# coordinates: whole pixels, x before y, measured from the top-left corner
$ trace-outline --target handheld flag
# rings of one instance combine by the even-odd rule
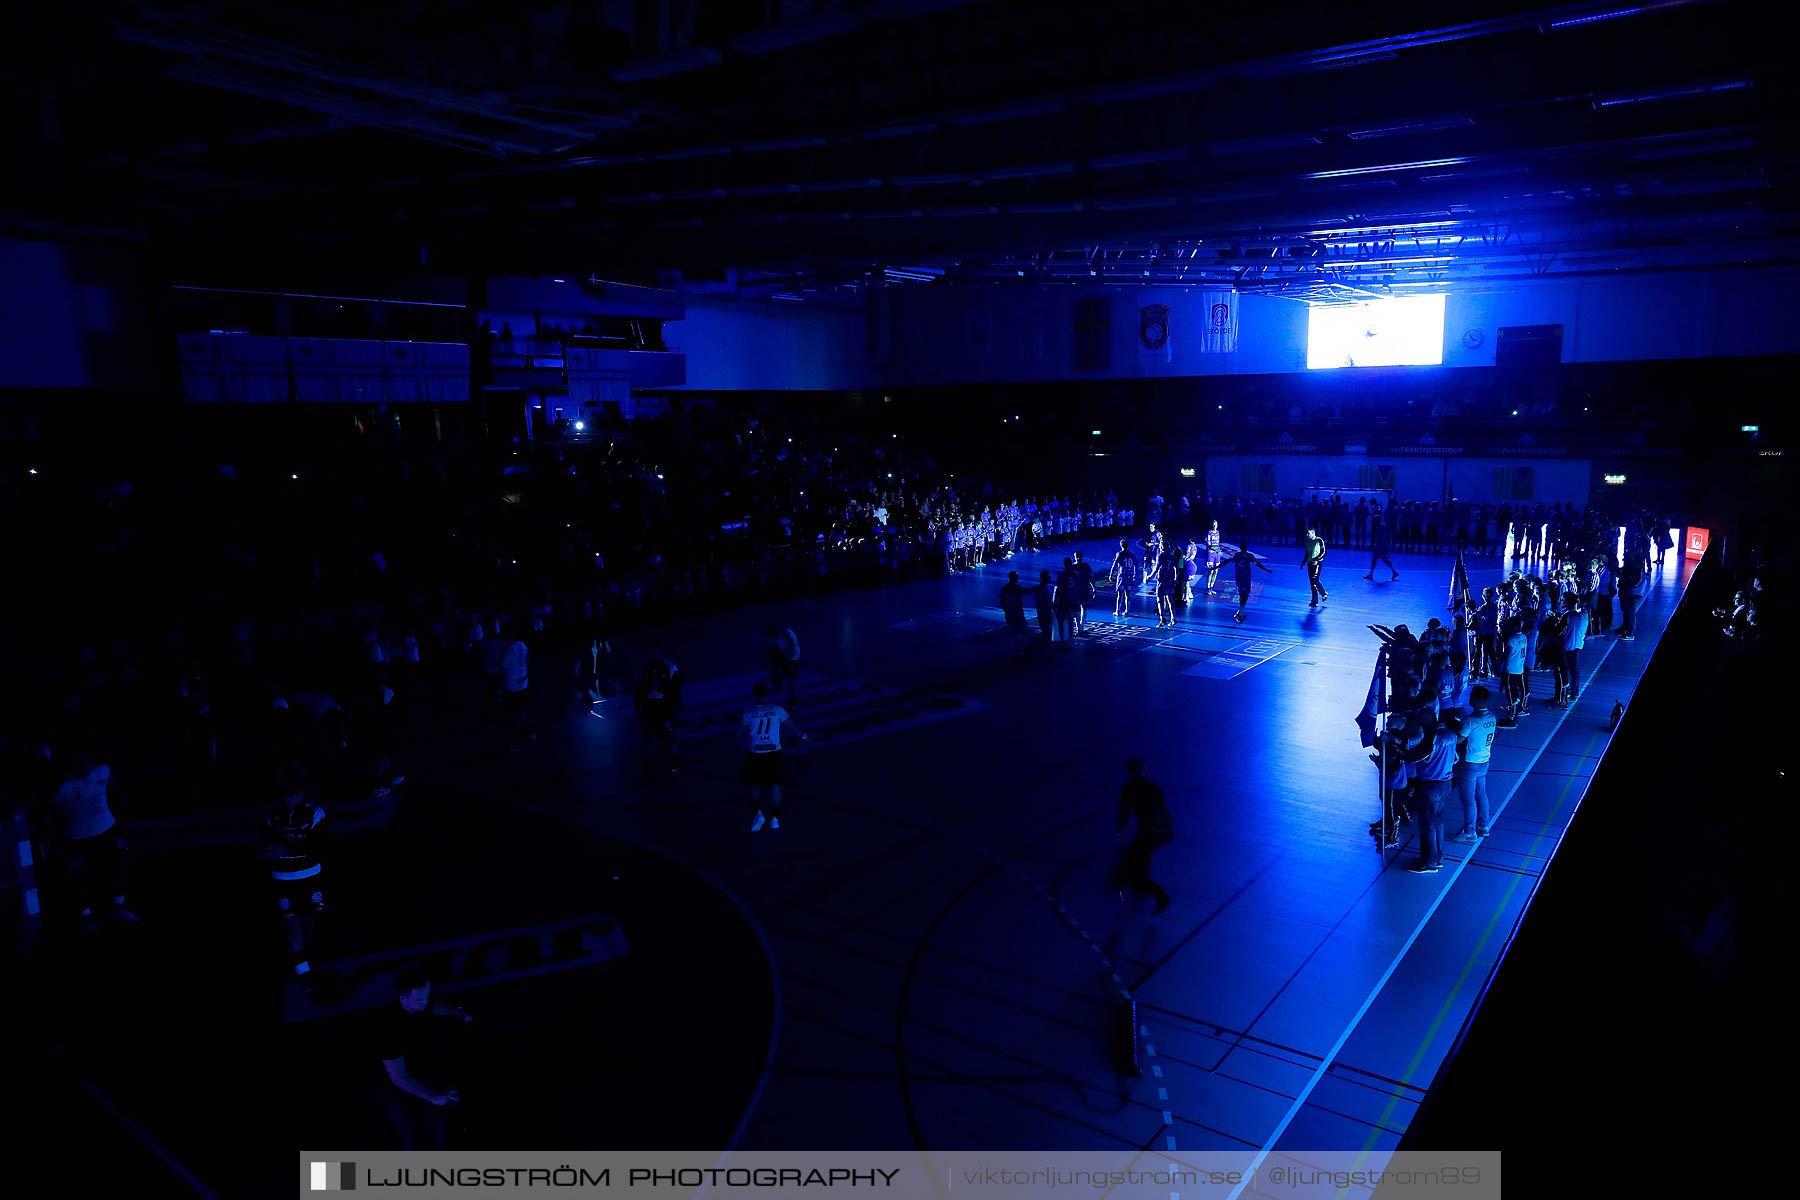
[[[1387,666],[1388,647],[1385,643],[1381,648],[1363,707],[1355,719],[1361,733],[1361,745],[1365,748],[1374,746],[1377,714],[1385,710],[1385,678]]]
[[[1448,610],[1455,611],[1469,593],[1469,581],[1463,553],[1459,550],[1453,569],[1448,605]]]

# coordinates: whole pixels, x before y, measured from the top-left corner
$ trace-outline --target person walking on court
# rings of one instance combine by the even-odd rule
[[[679,669],[659,651],[642,669],[635,687],[634,701],[641,734],[641,747],[645,781],[651,781],[661,773],[674,774],[677,770],[673,725],[681,709],[682,683]]]
[[[396,999],[377,1014],[369,1034],[372,1052],[379,1057],[391,1087],[382,1089],[381,1101],[403,1150],[447,1148],[451,1140],[451,1124],[447,1108],[460,1104],[460,1092],[454,1079],[465,1067],[462,1040],[450,1038],[439,1017],[455,1023],[451,1028],[469,1025],[473,1019],[461,1008],[431,999],[431,976],[423,966],[403,967],[395,977]]]
[[[54,840],[53,860],[58,863],[70,903],[80,903],[79,916],[84,927],[92,927],[95,907],[103,897],[111,901],[100,910],[124,924],[135,924],[141,919],[125,905],[126,842],[108,801],[108,786],[111,776],[110,766],[93,760],[83,749],[57,764],[61,778],[52,795],[51,808],[59,838]]]
[[[1234,554],[1227,560],[1234,570],[1239,602],[1234,618],[1237,623],[1242,623],[1251,592],[1253,568],[1261,569],[1273,575],[1273,571],[1264,564],[1245,546],[1239,546]]]
[[[1306,533],[1305,564],[1311,590],[1310,606],[1317,606],[1321,600],[1328,599],[1328,594],[1323,587],[1321,579],[1322,566],[1326,552],[1326,544],[1315,528],[1309,524]]]
[[[1143,562],[1146,590],[1154,594],[1159,576],[1159,570],[1165,546],[1164,534],[1158,529],[1157,522],[1154,518],[1148,525],[1148,536],[1139,542],[1144,552]]]
[[[500,658],[500,683],[502,707],[506,717],[510,749],[519,750],[538,739],[531,728],[529,678],[529,650],[521,632],[523,625],[515,621],[497,641],[504,643]]]
[[[1066,649],[1073,639],[1076,615],[1078,608],[1079,574],[1075,571],[1073,556],[1065,557],[1063,569],[1056,579],[1055,592],[1056,620],[1058,633]]]
[[[1172,899],[1169,893],[1150,876],[1153,851],[1173,840],[1173,820],[1162,789],[1144,776],[1141,760],[1134,757],[1126,761],[1127,779],[1121,791],[1116,828],[1122,832],[1135,815],[1137,827],[1120,860],[1117,874],[1121,897],[1127,892],[1155,897],[1154,913],[1160,913],[1169,907]]]
[[[1363,577],[1372,581],[1374,568],[1378,563],[1385,564],[1392,574],[1392,581],[1397,581],[1398,573],[1391,562],[1392,538],[1390,529],[1382,514],[1378,510],[1373,517],[1370,531],[1371,557],[1369,572]]]
[[[1215,595],[1218,575],[1226,557],[1223,552],[1219,524],[1215,519],[1206,535],[1207,567],[1206,593],[1209,597]]]
[[[324,909],[319,829],[326,812],[309,797],[297,770],[288,767],[279,774],[277,786],[278,799],[265,819],[266,839],[263,851],[295,977],[304,977],[310,973],[309,949],[315,938],[317,917]]]
[[[1095,591],[1092,566],[1085,559],[1081,550],[1076,550],[1072,554],[1077,582],[1076,595],[1075,633],[1079,635],[1085,632],[1087,605],[1094,597]]]
[[[755,808],[751,832],[760,832],[766,825],[772,830],[779,830],[782,805],[783,755],[781,741],[782,727],[792,721],[789,712],[771,700],[768,685],[759,681],[753,687],[753,704],[742,716],[741,723],[746,739],[744,778]],[[800,733],[801,741],[810,740],[806,734]]]
[[[1164,555],[1159,564],[1159,573],[1155,584],[1156,604],[1158,619],[1158,628],[1175,627],[1174,600],[1179,585],[1176,563],[1172,556]]]
[[[1109,574],[1115,590],[1115,619],[1127,616],[1129,612],[1131,592],[1138,578],[1138,561],[1130,549],[1128,539],[1120,538],[1119,549],[1113,560]]]
[[[1024,609],[1025,588],[1019,583],[1019,575],[1016,570],[1008,573],[1008,580],[1000,590],[1000,600],[1006,626],[1010,631],[1025,632],[1029,628]]]

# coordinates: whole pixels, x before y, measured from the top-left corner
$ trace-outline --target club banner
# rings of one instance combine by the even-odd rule
[[[1684,546],[1684,557],[1690,561],[1699,561],[1704,557],[1710,543],[1710,529],[1690,526],[1686,531]]]
[[[1396,487],[1394,466],[1390,464],[1363,464],[1358,467],[1358,487],[1367,490],[1382,490],[1393,491]]]
[[[1239,298],[1235,292],[1202,292],[1205,316],[1201,350],[1206,353],[1233,353],[1237,350],[1238,334]]]
[[[1168,362],[1172,360],[1169,321],[1171,309],[1165,305],[1148,305],[1140,308],[1139,337],[1144,357]]]
[[[1533,500],[1535,491],[1535,467],[1496,467],[1493,473],[1493,494],[1496,501]]]
[[[1244,463],[1242,467],[1243,493],[1247,495],[1272,495],[1276,491],[1274,463]]]

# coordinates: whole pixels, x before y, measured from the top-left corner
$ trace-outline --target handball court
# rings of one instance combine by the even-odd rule
[[[533,648],[539,742],[521,754],[494,745],[472,693],[404,765],[409,782],[382,806],[334,814],[333,907],[315,953],[322,976],[352,980],[319,1000],[269,996],[281,968],[267,915],[217,903],[229,877],[255,895],[255,860],[223,846],[229,814],[148,824],[138,838],[145,923],[189,931],[76,973],[74,1023],[112,1035],[86,1049],[77,1083],[117,1119],[117,1163],[171,1171],[199,1195],[287,1195],[295,1150],[386,1146],[368,1097],[380,1069],[359,1052],[349,1019],[394,964],[451,946],[473,978],[442,989],[476,1015],[487,1068],[465,1089],[467,1145],[551,1149],[1392,1149],[1468,1016],[1577,806],[1604,752],[1615,701],[1628,704],[1686,581],[1676,558],[1656,574],[1635,641],[1590,637],[1580,700],[1564,713],[1547,707],[1548,673],[1534,679],[1534,713],[1497,739],[1488,786],[1497,812],[1493,833],[1473,848],[1448,839],[1442,873],[1409,876],[1415,845],[1380,855],[1366,827],[1378,814],[1375,773],[1355,727],[1379,646],[1369,624],[1422,626],[1445,610],[1451,558],[1395,554],[1399,582],[1363,581],[1364,556],[1339,548],[1323,570],[1329,601],[1311,610],[1298,548],[1254,546],[1268,564],[1241,626],[1224,588],[1160,631],[1145,596],[1117,623],[1104,590],[1073,647],[1023,655],[997,609],[1005,573],[1059,568],[1066,546],[941,579],[681,621],[615,648],[621,677],[661,649],[686,679],[677,775],[646,784],[627,686],[599,704],[571,700],[564,662]],[[781,829],[752,834],[736,736],[771,621],[795,628],[802,644]],[[1153,917],[1148,899],[1122,902],[1108,879],[1126,836],[1113,830],[1124,759],[1136,755],[1168,794],[1177,836],[1153,861],[1174,905]],[[1117,1074],[1112,1026],[1122,990],[1138,1002],[1143,1076]],[[1498,555],[1467,560],[1476,590],[1504,576]],[[541,943],[545,961],[519,970],[519,953],[491,946]],[[257,1060],[258,1103],[245,1103],[245,1054]],[[1093,563],[1109,561],[1107,542],[1082,546]],[[1452,797],[1445,833],[1462,826]]]
[[[1244,624],[1233,623],[1234,599],[1195,600],[1175,630],[1159,630],[1146,597],[1117,625],[1104,590],[1070,652],[1016,659],[996,599],[1008,569],[1028,583],[1068,552],[1061,547],[932,582],[757,611],[671,631],[662,646],[688,677],[679,782],[649,795],[634,786],[633,727],[620,699],[577,718],[566,779],[541,790],[538,806],[573,823],[629,833],[705,868],[755,916],[775,957],[781,1012],[773,1058],[739,1144],[748,1149],[1218,1148],[1377,1149],[1394,1147],[1498,959],[1609,743],[1612,707],[1630,697],[1681,593],[1684,566],[1672,555],[1642,607],[1636,640],[1589,639],[1579,701],[1563,712],[1547,707],[1548,673],[1534,679],[1535,712],[1496,740],[1489,784],[1497,814],[1493,833],[1474,848],[1450,841],[1439,875],[1407,875],[1415,844],[1381,856],[1366,828],[1377,815],[1376,780],[1355,726],[1379,645],[1368,624],[1422,626],[1445,609],[1452,558],[1396,555],[1399,582],[1364,582],[1365,557],[1339,549],[1324,568],[1330,600],[1310,610],[1299,549],[1270,547]],[[797,629],[805,656],[793,717],[812,743],[791,740],[783,829],[751,834],[733,732],[761,660],[760,631],[768,619]],[[1122,903],[1107,880],[1124,837],[1113,830],[1124,759],[1135,754],[1168,793],[1178,832],[1154,863],[1175,904],[1153,918],[1148,899]],[[1140,1005],[1143,1078],[1116,1075],[1108,1028],[1121,985]],[[1499,556],[1468,559],[1476,590],[1504,577]],[[1108,543],[1088,543],[1089,561],[1108,562]],[[1460,807],[1451,799],[1445,832],[1461,829]]]

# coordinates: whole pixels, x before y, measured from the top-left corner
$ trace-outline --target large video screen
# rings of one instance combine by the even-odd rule
[[[1309,369],[1409,365],[1437,365],[1442,363],[1445,297],[1442,293],[1416,296],[1376,299],[1348,305],[1317,306],[1310,308],[1307,365]]]

